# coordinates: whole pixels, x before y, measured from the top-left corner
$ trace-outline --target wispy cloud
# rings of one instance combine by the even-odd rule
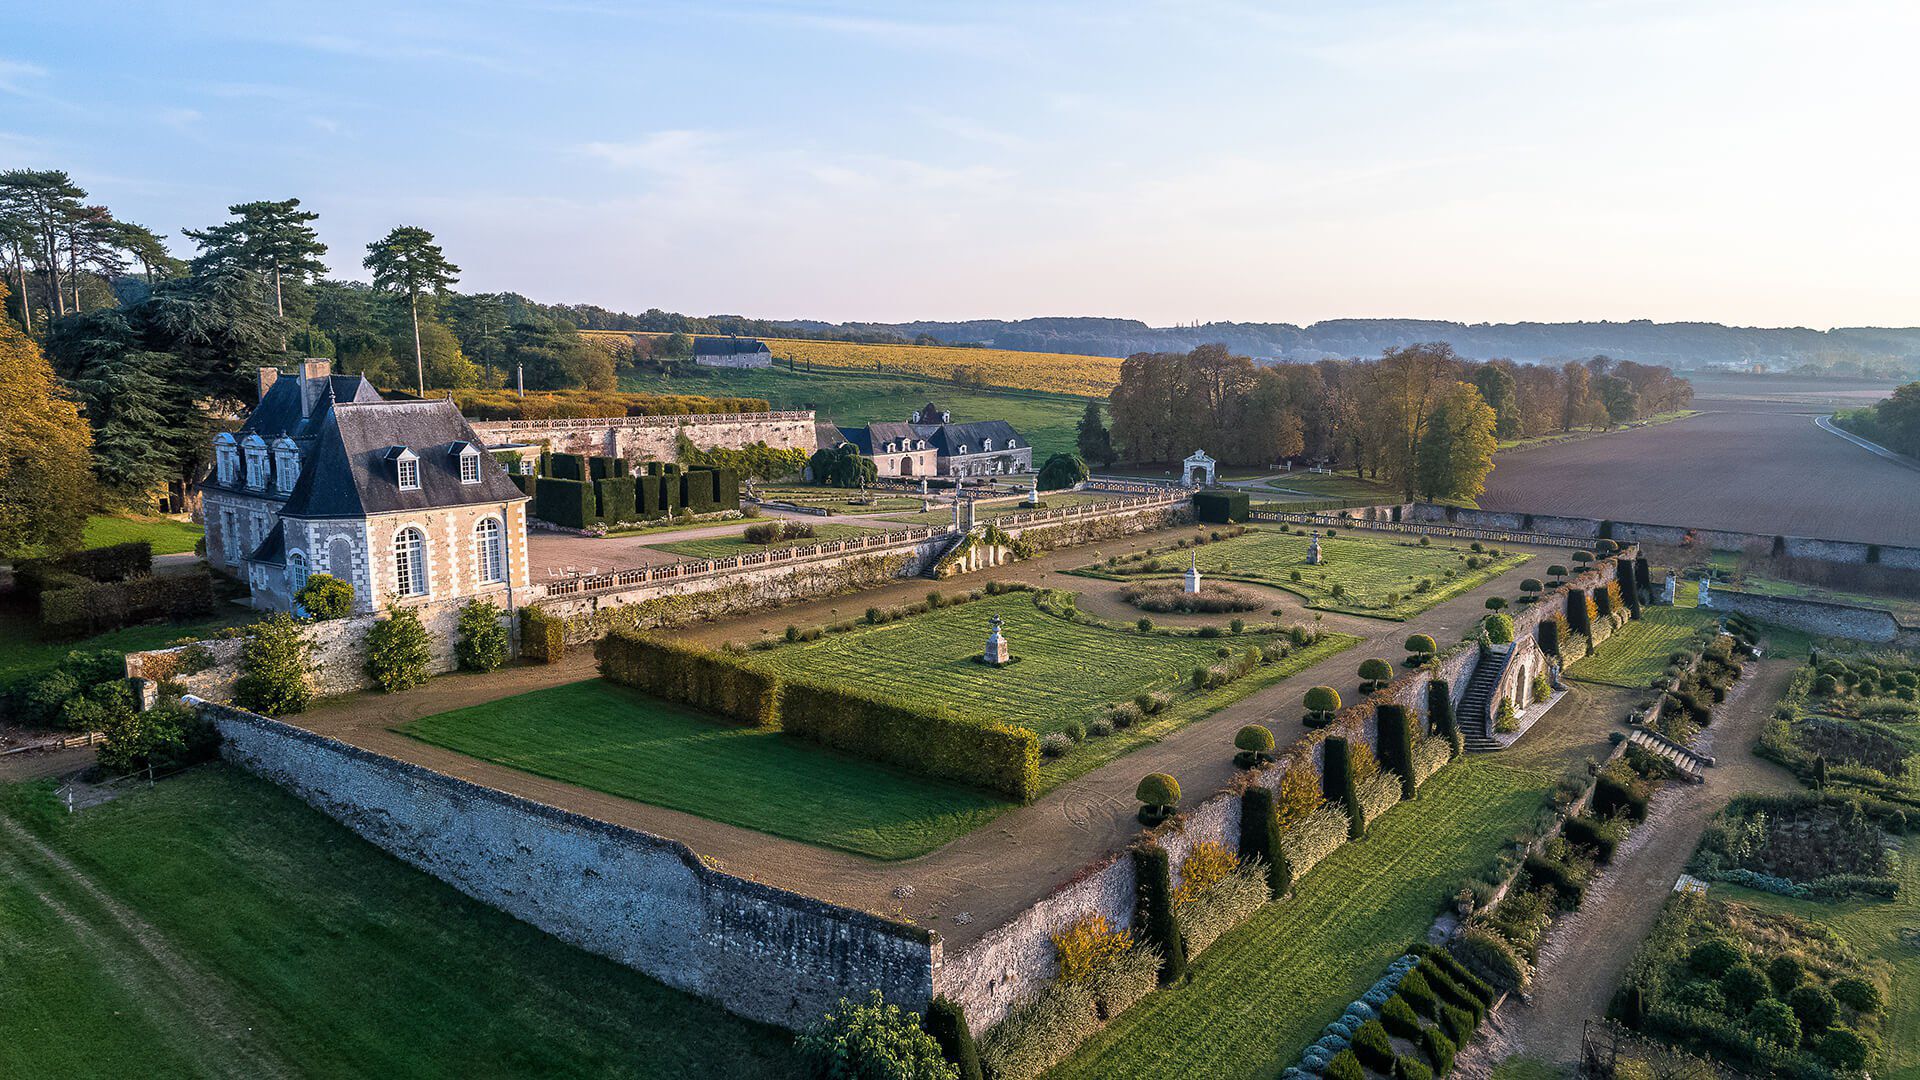
[[[27,84],[45,78],[49,73],[47,69],[39,65],[0,57],[0,91],[20,96],[32,96]]]

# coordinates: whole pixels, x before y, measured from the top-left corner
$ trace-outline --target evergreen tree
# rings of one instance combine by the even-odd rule
[[[279,201],[259,201],[232,205],[228,209],[235,219],[203,230],[184,229],[182,233],[200,245],[202,251],[193,264],[196,272],[216,267],[236,267],[255,273],[273,286],[276,316],[286,317],[283,280],[302,281],[326,272],[319,259],[327,250],[310,223],[318,218],[316,213],[300,210],[300,201],[296,198]]]
[[[5,320],[0,320],[0,558],[19,558],[45,548],[66,549],[77,546],[86,518],[93,507],[90,434],[76,404],[65,395],[43,353],[24,333]],[[9,291],[0,284],[0,301]]]
[[[1522,432],[1516,380],[1501,362],[1481,365],[1474,373],[1473,381],[1483,399],[1494,411],[1496,419],[1495,435],[1502,440],[1517,438]]]
[[[164,408],[175,396],[170,380],[174,359],[170,354],[145,351],[125,317],[117,311],[95,311],[62,320],[55,325],[47,347],[56,367],[82,405],[92,431],[94,471],[99,484],[133,502],[168,481],[184,474],[195,456],[180,445],[179,439],[204,430],[193,418],[175,415],[181,410]]]
[[[1091,398],[1087,403],[1078,427],[1077,444],[1079,455],[1088,464],[1101,467],[1111,465],[1115,459],[1110,433],[1103,420],[1100,400]]]
[[[430,231],[414,226],[395,227],[385,238],[369,244],[363,266],[373,272],[375,289],[406,297],[413,329],[418,392],[425,395],[426,366],[422,351],[420,327],[420,299],[423,292],[435,296],[442,294],[458,279],[460,268],[447,260]]]

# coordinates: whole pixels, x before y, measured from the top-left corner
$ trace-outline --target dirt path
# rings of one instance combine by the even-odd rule
[[[1333,685],[1348,699],[1358,698],[1358,663],[1365,657],[1401,658],[1403,638],[1418,630],[1450,644],[1485,614],[1486,596],[1512,593],[1518,569],[1406,621],[1342,619],[1340,626],[1367,634],[1362,644],[1314,665],[1074,780],[921,858],[886,864],[551,780],[416,741],[391,730],[420,717],[593,676],[591,659],[576,651],[561,667],[509,669],[487,675],[436,679],[414,690],[392,695],[364,694],[329,702],[291,720],[311,730],[443,773],[610,822],[677,839],[731,872],[847,906],[907,918],[940,930],[949,950],[962,948],[1071,877],[1083,866],[1128,842],[1138,830],[1133,792],[1141,775],[1170,772],[1197,800],[1224,788],[1233,778],[1231,738],[1241,724],[1269,723],[1282,747],[1303,735],[1300,699],[1311,685]],[[919,580],[687,628],[682,636],[712,645],[850,617],[870,606],[887,606],[919,600],[930,590],[978,589],[988,580],[1019,580],[1073,589],[1109,584],[1060,574],[1059,570],[1169,540],[1175,533],[1165,532],[1068,550],[944,583]],[[912,888],[908,900],[894,898],[899,886]]]
[[[290,1077],[298,1074],[259,1039],[240,1004],[240,993],[175,949],[160,931],[123,904],[81,868],[10,819],[0,818],[0,868],[70,931],[82,949],[94,957],[159,1029],[175,1029],[184,1016],[198,1025],[207,1037],[178,1040],[209,1076],[252,1077]]]
[[[1747,791],[1790,790],[1798,785],[1787,771],[1752,754],[1752,746],[1790,680],[1798,662],[1776,658],[1757,662],[1717,712],[1715,723],[1702,735],[1701,748],[1717,757],[1703,785],[1668,783],[1654,796],[1648,820],[1633,830],[1576,912],[1557,921],[1541,946],[1534,982],[1526,1001],[1505,1006],[1458,1062],[1466,1077],[1486,1077],[1495,1063],[1514,1054],[1565,1066],[1578,1061],[1584,1020],[1602,1015],[1629,961],[1652,926],[1711,817],[1734,796]]]

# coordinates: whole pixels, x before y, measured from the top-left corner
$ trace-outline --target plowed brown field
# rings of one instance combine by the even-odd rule
[[[1833,410],[1815,402],[1839,398],[1850,407],[1888,392],[1884,389],[1813,393],[1799,385],[1696,383],[1699,417],[1585,440],[1501,453],[1478,505],[1485,508],[1890,544],[1920,544],[1920,471],[1882,458],[1815,426],[1814,419]]]

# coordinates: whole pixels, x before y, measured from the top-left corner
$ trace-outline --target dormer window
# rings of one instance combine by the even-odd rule
[[[470,444],[466,444],[459,452],[459,473],[462,484],[480,484],[482,479],[480,452]]]
[[[255,434],[247,437],[242,444],[245,464],[245,486],[256,489],[266,488],[269,473],[267,445],[259,435]]]
[[[959,444],[957,453],[960,455],[965,455],[969,453],[969,449],[968,444]]]
[[[239,454],[234,436],[230,433],[223,433],[215,438],[215,459],[217,480],[221,485],[230,486],[236,483],[239,467]]]
[[[397,486],[400,490],[419,490],[421,486],[420,482],[419,459],[411,450],[405,447],[394,447],[389,449],[388,455],[395,463],[395,478]]]
[[[983,440],[983,452],[989,452],[993,450],[993,441],[990,437]]]
[[[1017,439],[1013,438],[1009,438],[1007,442],[1007,448],[1012,449],[1017,448]]]
[[[283,437],[274,444],[276,490],[283,494],[291,493],[298,479],[300,464],[298,448],[289,438]]]

